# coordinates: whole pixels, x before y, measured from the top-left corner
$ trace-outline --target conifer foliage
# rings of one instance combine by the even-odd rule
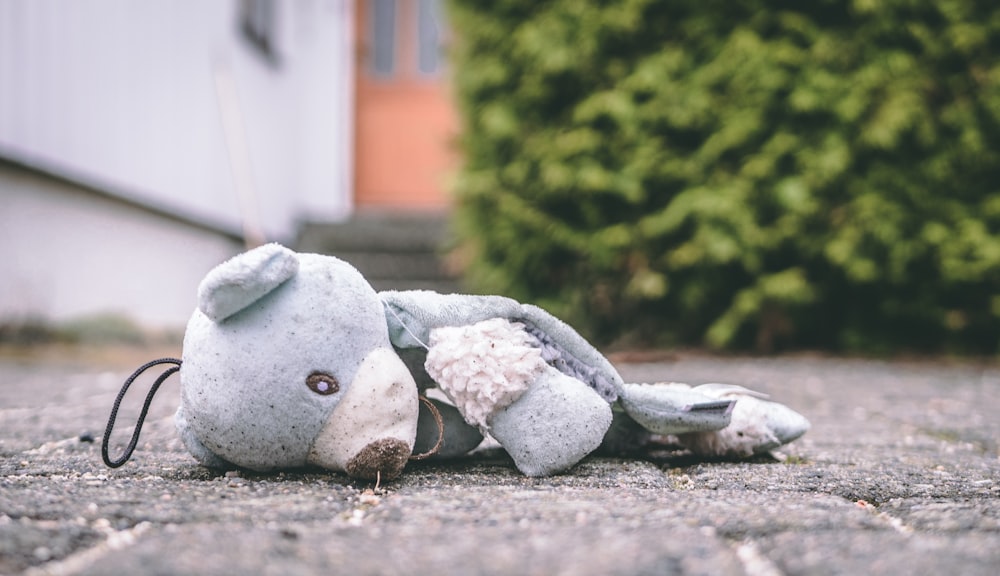
[[[598,342],[614,340],[768,350],[790,346],[862,351],[917,349],[996,353],[1000,339],[1000,3],[993,0],[546,0],[451,0],[454,76],[464,128],[461,144],[465,160],[455,186],[458,231],[474,287],[536,303],[568,320]]]

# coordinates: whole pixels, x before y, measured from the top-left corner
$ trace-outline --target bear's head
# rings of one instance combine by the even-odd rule
[[[418,391],[412,376],[390,344],[383,306],[375,291],[354,267],[335,257],[297,253],[273,243],[240,255],[212,269],[198,288],[198,308],[189,321],[184,341],[180,407],[176,418],[180,434],[190,452],[204,464],[214,466],[234,465],[260,471],[311,465],[344,472],[353,477],[388,479],[399,475],[412,452],[419,410]]]

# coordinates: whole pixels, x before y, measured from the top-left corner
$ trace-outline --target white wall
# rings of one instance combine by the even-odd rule
[[[3,0],[0,4],[0,155],[70,176],[157,207],[231,230],[240,231],[242,220],[216,89],[218,74],[232,79],[256,196],[254,209],[269,240],[293,238],[297,219],[333,220],[345,217],[351,209],[351,2],[347,0],[278,0],[281,64],[275,68],[253,51],[239,33],[236,1],[172,0]]]
[[[242,244],[203,227],[188,225],[33,172],[0,165],[0,324],[42,319],[56,323],[97,314],[110,313],[124,316],[152,328],[182,328],[196,305],[197,284],[211,268],[239,251]]]

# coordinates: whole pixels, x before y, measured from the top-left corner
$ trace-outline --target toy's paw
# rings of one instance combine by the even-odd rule
[[[610,405],[595,391],[577,379],[568,376],[553,368],[548,368],[517,401],[494,414],[489,421],[490,433],[512,457],[519,470],[526,475],[535,477],[552,475],[566,470],[597,448],[611,425],[612,417]]]
[[[673,383],[659,383],[655,384],[625,384],[619,399],[627,414],[644,428],[655,434],[670,435],[694,432],[719,430],[729,425],[735,399],[708,396],[685,384]]]
[[[434,328],[430,334],[430,345],[425,362],[425,369],[470,424],[485,429],[491,415],[516,401],[548,367],[522,326],[498,317],[471,325]]]
[[[520,471],[529,476],[543,476],[558,473],[570,467],[598,447],[611,422],[611,410],[607,401],[585,383],[546,364],[536,340],[526,332],[522,324],[498,317],[469,325],[433,328],[430,333],[430,345],[424,368],[456,407],[468,424],[489,432],[513,458]]]
[[[722,400],[731,399],[736,401],[732,411],[730,424],[722,430],[677,435],[678,440],[687,448],[697,454],[710,456],[743,457],[766,453],[801,437],[811,426],[805,417],[784,405],[766,400],[767,396],[739,386],[722,384],[705,384],[692,390]]]

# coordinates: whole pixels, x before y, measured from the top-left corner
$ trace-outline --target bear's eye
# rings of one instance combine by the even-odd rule
[[[323,373],[316,372],[308,376],[306,380],[306,385],[314,392],[321,395],[328,395],[333,394],[339,391],[339,385],[337,381],[333,376]]]

